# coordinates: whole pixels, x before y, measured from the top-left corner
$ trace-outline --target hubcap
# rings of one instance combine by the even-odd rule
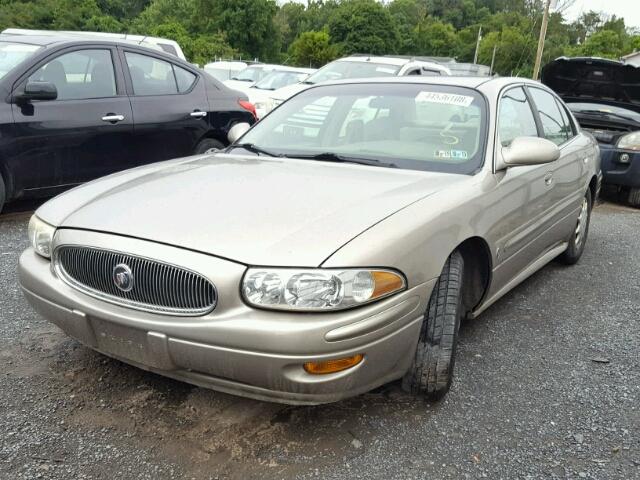
[[[577,225],[575,231],[575,245],[579,248],[584,238],[584,235],[586,231],[588,219],[588,205],[587,198],[584,198],[582,204],[580,213],[578,219]]]

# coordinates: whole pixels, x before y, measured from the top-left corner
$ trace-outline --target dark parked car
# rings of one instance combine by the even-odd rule
[[[640,208],[640,68],[617,61],[595,58],[571,58],[561,57],[546,65],[542,72],[542,82],[558,93],[572,111],[583,129],[593,134],[600,146],[603,177],[604,184],[614,188],[632,205]]]
[[[57,36],[2,36],[0,40],[0,94],[4,100],[0,105],[0,211],[5,202],[20,198],[52,195],[66,188],[109,173],[152,162],[200,153],[227,145],[227,132],[235,123],[255,121],[255,110],[243,94],[233,91],[192,65],[168,54],[120,41],[68,38]]]

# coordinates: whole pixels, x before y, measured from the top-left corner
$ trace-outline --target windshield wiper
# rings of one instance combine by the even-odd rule
[[[323,161],[341,163],[351,163],[365,165],[393,168],[397,168],[397,164],[372,159],[346,156],[330,152],[322,152],[324,153],[312,154],[288,154],[282,155],[288,158],[293,158]]]
[[[310,81],[306,80],[301,82],[303,84],[310,85],[314,85],[315,83],[316,82],[312,82]]]
[[[640,123],[639,121],[630,117],[616,113],[612,112],[598,110],[590,109],[588,110],[576,110],[575,113],[581,114],[579,113],[591,114],[604,115],[618,118],[626,121],[630,121],[636,123]]]
[[[241,143],[239,144],[233,144],[228,147],[228,149],[241,148],[253,153],[260,155],[265,155],[273,157],[281,157],[284,155],[277,153],[275,153],[257,146],[252,143]]]

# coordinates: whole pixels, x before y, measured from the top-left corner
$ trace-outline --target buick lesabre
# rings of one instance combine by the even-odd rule
[[[432,77],[360,80],[314,86],[286,101],[252,128],[238,123],[229,133],[234,143],[226,150],[144,166],[108,176],[68,191],[40,207],[31,220],[29,234],[32,245],[20,258],[19,277],[26,297],[38,312],[90,348],[148,370],[208,388],[259,399],[297,404],[333,402],[399,379],[407,390],[437,400],[451,385],[460,322],[480,314],[521,281],[555,258],[569,265],[578,261],[586,245],[592,204],[598,193],[600,174],[598,145],[591,135],[584,134],[563,102],[545,86],[525,79]]]

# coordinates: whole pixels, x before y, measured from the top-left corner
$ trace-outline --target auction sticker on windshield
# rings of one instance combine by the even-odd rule
[[[465,95],[436,92],[420,91],[416,97],[416,102],[423,102],[445,104],[465,107],[469,107],[473,101],[474,97]]]

